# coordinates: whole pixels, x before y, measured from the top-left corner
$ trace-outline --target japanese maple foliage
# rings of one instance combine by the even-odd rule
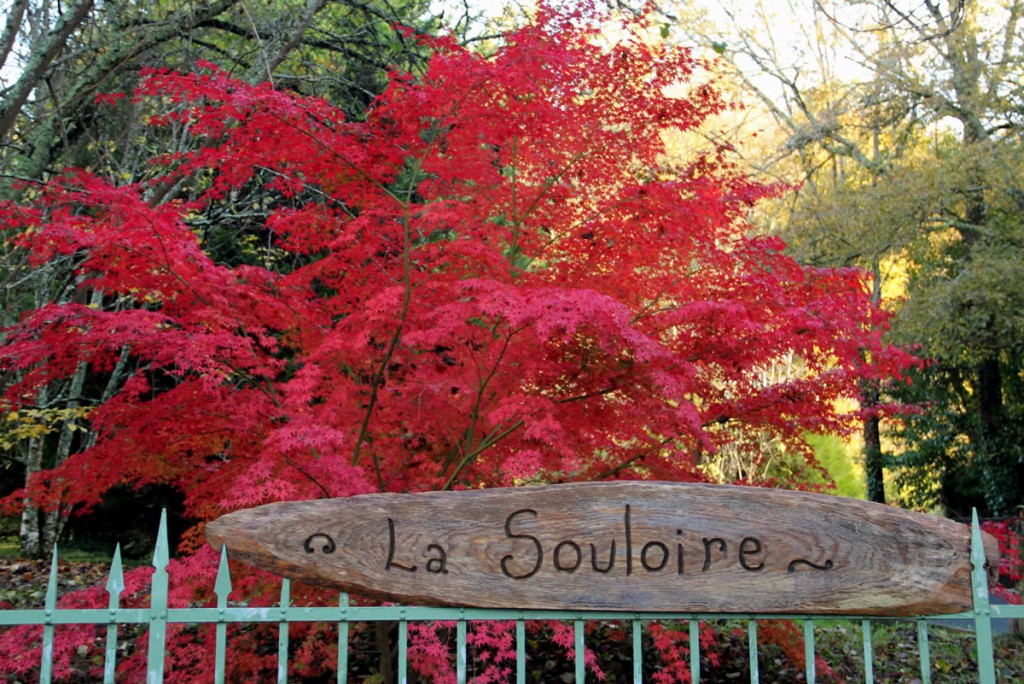
[[[752,203],[776,191],[737,173],[722,150],[710,149],[683,164],[667,162],[662,132],[696,130],[726,106],[702,63],[684,49],[647,40],[642,17],[606,34],[572,17],[546,12],[488,59],[440,39],[426,74],[399,74],[363,120],[353,121],[326,102],[239,82],[212,67],[197,75],[150,71],[135,97],[164,108],[153,125],[187,126],[194,151],[157,157],[158,179],[123,186],[74,170],[0,213],[5,234],[31,252],[35,264],[72,259],[81,296],[30,311],[6,335],[2,369],[17,380],[4,394],[8,409],[32,403],[40,386],[74,373],[81,361],[103,378],[126,353],[130,372],[117,393],[90,413],[96,443],[31,483],[32,501],[91,506],[117,483],[170,482],[186,494],[187,514],[203,521],[240,507],[278,500],[604,478],[703,479],[698,463],[739,430],[759,430],[804,453],[803,434],[850,428],[836,400],[857,396],[858,379],[892,377],[908,359],[880,341],[886,315],[871,303],[860,271],[807,269],[784,255],[779,240],[753,235],[746,218]],[[262,236],[289,267],[226,265],[208,255],[194,223],[256,188],[271,200]],[[800,376],[769,383],[761,371],[775,360],[794,357],[802,361]],[[99,307],[84,304],[95,291],[103,292]]]

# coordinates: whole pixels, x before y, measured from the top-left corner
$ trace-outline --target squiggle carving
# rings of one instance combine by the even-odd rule
[[[334,553],[337,547],[333,538],[326,534],[322,533],[315,533],[307,538],[304,543],[303,546],[306,552],[311,554],[315,551],[313,542],[318,536],[327,541],[321,548],[321,552],[328,555]]]
[[[797,566],[801,564],[809,566],[811,568],[819,570],[831,570],[834,564],[831,559],[825,561],[824,565],[820,565],[804,559],[797,559],[790,562],[787,569],[790,574],[797,570]]]

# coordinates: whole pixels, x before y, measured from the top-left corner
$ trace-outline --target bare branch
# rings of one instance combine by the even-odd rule
[[[58,23],[38,47],[13,88],[7,95],[0,106],[0,140],[5,139],[13,127],[18,116],[34,90],[43,80],[50,65],[67,43],[69,37],[82,23],[88,15],[92,7],[92,0],[81,0],[62,15]]]
[[[922,20],[915,16],[913,10],[900,9],[894,0],[882,0],[882,6],[894,15],[895,19],[882,21],[867,28],[855,26],[844,22],[826,8],[821,0],[814,0],[815,8],[824,15],[834,24],[852,32],[882,33],[898,29],[903,26],[908,27],[918,34],[920,41],[926,42],[944,38],[956,31],[963,22],[965,0],[956,0],[952,5],[948,16],[943,16],[941,8],[932,0],[923,0],[923,5],[927,10],[934,26],[930,27]]]

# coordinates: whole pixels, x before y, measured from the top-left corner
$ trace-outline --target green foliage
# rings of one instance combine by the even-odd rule
[[[964,142],[945,132],[929,140],[919,138],[902,158],[889,160],[882,167],[852,167],[834,185],[822,180],[801,191],[793,208],[786,236],[797,254],[809,262],[827,264],[854,263],[873,269],[879,290],[896,297],[890,303],[896,313],[889,339],[916,351],[930,362],[913,373],[913,385],[889,387],[882,396],[916,408],[904,420],[886,423],[897,439],[898,451],[890,457],[899,503],[919,509],[940,508],[956,516],[968,516],[973,506],[992,514],[1010,513],[1024,494],[1024,454],[1022,450],[1024,395],[1018,389],[1024,369],[1024,207],[1024,152],[1019,144],[1000,139]]]
[[[898,499],[903,506],[919,509],[941,508],[947,513],[966,520],[974,506],[985,516],[1013,513],[1024,489],[1024,467],[1020,446],[1024,441],[1024,384],[1020,377],[1024,370],[1020,354],[1006,353],[1001,356],[1005,408],[1001,417],[1001,432],[997,435],[987,434],[978,416],[974,368],[967,362],[936,362],[919,371],[911,372],[912,384],[899,388],[898,397],[907,404],[917,404],[921,408],[906,416],[894,426],[893,435],[898,448],[892,457]]]
[[[814,31],[793,33],[782,4],[759,3],[758,11],[730,13],[734,50],[748,59],[733,61],[746,87],[768,108],[786,139],[765,155],[773,173],[792,180],[798,191],[770,217],[800,260],[822,265],[855,265],[872,271],[875,298],[898,312],[891,337],[934,361],[917,374],[918,387],[887,394],[887,388],[865,385],[862,403],[869,417],[878,402],[895,398],[924,403],[899,432],[903,450],[898,459],[903,501],[930,508],[939,502],[961,512],[969,500],[991,511],[1007,511],[1022,500],[1019,413],[1020,341],[1024,336],[1024,156],[1022,152],[1019,84],[1024,73],[1020,3],[1004,0],[986,3],[928,4],[928,11],[897,11],[885,0],[872,0],[852,6],[836,3],[815,4]],[[852,56],[870,77],[842,82],[840,64]],[[779,53],[775,45],[800,39],[802,33],[808,44]],[[777,90],[761,87],[765,77],[775,78]],[[875,483],[882,473],[868,466],[867,477]],[[864,446],[874,455],[878,441],[872,438]],[[883,412],[883,429],[892,423]]]
[[[854,448],[842,439],[834,435],[810,435],[807,440],[810,446],[814,449],[815,457],[834,482],[835,486],[834,493],[841,496],[860,499],[866,499],[866,489],[863,468],[859,462]]]
[[[975,505],[990,515],[1011,514],[1024,495],[1024,383],[1024,204],[1020,200],[1024,180],[1024,155],[1020,145],[997,140],[941,150],[933,163],[937,188],[930,194],[931,218],[905,253],[910,263],[906,301],[899,307],[892,331],[895,342],[917,345],[930,362],[913,374],[913,385],[896,389],[900,399],[921,406],[894,429],[902,448],[894,457],[900,501],[917,508],[940,507],[957,516],[967,517]],[[971,189],[973,183],[981,190],[976,196]]]
[[[919,224],[914,241],[906,245],[905,257],[909,263],[907,299],[901,306],[893,330],[899,342],[922,344],[928,356],[972,364],[1015,346],[1024,333],[1024,208],[1020,194],[1024,184],[1024,151],[1019,144],[993,143],[967,145],[957,151],[941,151],[936,159],[922,160],[913,167],[932,180],[933,187],[926,197],[928,213]],[[984,225],[971,216],[968,187],[977,182],[986,190],[979,199],[985,204]]]

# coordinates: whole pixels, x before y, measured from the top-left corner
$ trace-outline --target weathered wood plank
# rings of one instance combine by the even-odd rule
[[[437,493],[368,495],[342,499],[272,504],[227,515],[207,525],[207,539],[216,549],[226,543],[230,556],[293,579],[337,588],[372,597],[411,603],[513,608],[695,612],[735,612],[919,616],[970,609],[969,527],[946,520],[861,501],[808,493],[740,487],[654,482],[617,482]],[[985,541],[990,559],[996,558],[995,539]]]

